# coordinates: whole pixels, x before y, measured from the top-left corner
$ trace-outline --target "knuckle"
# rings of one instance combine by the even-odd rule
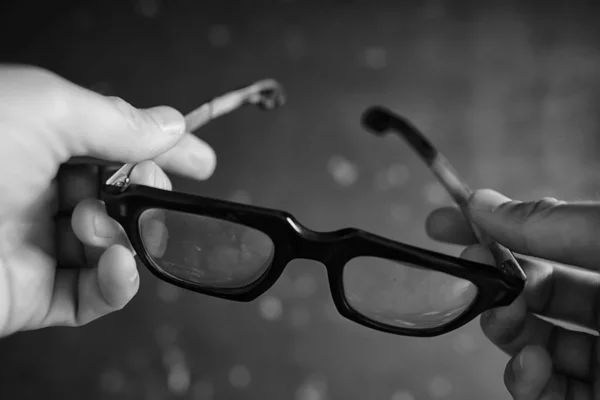
[[[516,236],[522,241],[521,246],[525,252],[529,253],[533,252],[539,243],[538,228],[560,208],[565,202],[552,198],[548,197],[539,200],[525,201],[524,202],[512,201],[504,205],[512,214],[516,223],[514,229],[518,230],[520,234]]]
[[[135,107],[120,97],[111,96],[109,98],[113,103],[115,107],[126,122],[129,128],[140,134],[144,134],[152,130],[159,130],[160,127],[157,121],[149,116],[146,112]]]
[[[132,129],[136,131],[142,131],[143,124],[140,116],[138,110],[133,107],[130,103],[126,101],[120,97],[112,96],[108,98],[112,101],[112,102],[116,109],[120,114],[120,115],[128,125]]]
[[[528,278],[526,285],[526,289],[524,292],[527,302],[531,307],[532,311],[544,315],[551,310],[555,298],[556,278],[556,271],[551,263],[538,260],[528,259],[519,259],[520,264],[522,265]]]

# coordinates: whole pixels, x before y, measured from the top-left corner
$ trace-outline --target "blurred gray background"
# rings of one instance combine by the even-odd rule
[[[457,255],[461,249],[433,242],[424,234],[424,221],[431,209],[451,202],[419,159],[400,140],[374,138],[359,126],[360,113],[371,104],[383,104],[411,118],[433,140],[474,187],[492,187],[521,200],[553,195],[564,199],[596,198],[600,188],[598,99],[600,94],[600,12],[592,1],[316,1],[203,1],[147,0],[66,2],[3,2],[0,8],[1,60],[38,64],[101,93],[120,96],[139,107],[168,104],[186,113],[210,97],[267,76],[278,79],[288,91],[288,106],[272,114],[246,109],[203,128],[198,134],[217,149],[218,165],[214,178],[201,184],[175,179],[175,189],[287,210],[310,228],[326,230],[354,226],[412,244]],[[213,399],[342,400],[509,399],[502,380],[507,357],[484,339],[477,321],[451,334],[427,340],[380,334],[342,319],[333,307],[322,265],[295,261],[272,290],[253,303],[240,304],[188,293],[159,282],[143,268],[140,293],[126,309],[79,329],[56,328],[16,335],[0,341],[0,399]]]

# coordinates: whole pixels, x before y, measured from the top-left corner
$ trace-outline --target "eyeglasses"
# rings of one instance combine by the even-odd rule
[[[179,287],[214,297],[245,302],[254,300],[274,285],[290,261],[301,258],[319,261],[326,267],[331,294],[335,305],[341,315],[366,327],[393,334],[424,337],[440,335],[461,327],[487,309],[509,305],[523,290],[527,277],[510,251],[488,238],[477,227],[471,225],[479,241],[489,247],[497,261],[495,266],[481,264],[401,243],[356,228],[347,228],[330,232],[316,232],[304,226],[287,212],[133,184],[127,178],[135,165],[126,164],[103,185],[101,197],[110,216],[121,224],[140,260],[156,277]],[[422,158],[464,211],[471,191],[443,156],[410,122],[382,107],[373,107],[365,112],[361,123],[376,135],[394,131],[405,139]],[[193,131],[218,116],[223,115],[245,104],[255,104],[264,109],[276,109],[286,101],[281,87],[276,81],[261,81],[249,87],[234,91],[212,100],[186,116],[187,130]]]

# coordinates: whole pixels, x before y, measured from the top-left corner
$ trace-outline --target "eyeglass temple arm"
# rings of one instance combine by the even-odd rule
[[[443,154],[437,150],[429,140],[408,120],[383,107],[377,106],[368,109],[363,115],[362,124],[372,132],[380,136],[392,132],[401,135],[425,162],[430,169],[461,209],[468,221],[478,241],[489,248],[493,255],[497,266],[514,274],[521,279],[526,279],[526,276],[512,252],[492,239],[486,234],[473,222],[468,206],[468,202],[473,192],[468,185],[458,174]]]
[[[248,86],[228,92],[220,96],[214,98],[195,109],[185,116],[186,131],[193,132],[213,120],[229,113],[245,105],[255,105],[264,110],[273,110],[284,105],[286,100],[285,93],[282,86],[276,81],[272,79],[265,79],[254,83]],[[113,185],[122,186],[128,184],[128,178],[135,165],[132,162],[124,165],[111,176],[106,182],[107,185]]]

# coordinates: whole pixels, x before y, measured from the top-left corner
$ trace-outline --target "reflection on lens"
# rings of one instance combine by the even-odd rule
[[[214,218],[164,209],[148,209],[141,214],[139,221],[139,226],[143,244],[145,249],[156,266],[168,274],[192,283],[219,288],[236,288],[245,286],[255,281],[266,271],[273,257],[274,245],[269,236],[250,227]]]
[[[477,287],[469,281],[437,271],[422,268],[409,264],[376,257],[358,257],[351,260],[345,267],[343,277],[345,296],[351,308],[368,318],[387,325],[416,330],[440,327],[458,318],[473,302],[477,295]]]

